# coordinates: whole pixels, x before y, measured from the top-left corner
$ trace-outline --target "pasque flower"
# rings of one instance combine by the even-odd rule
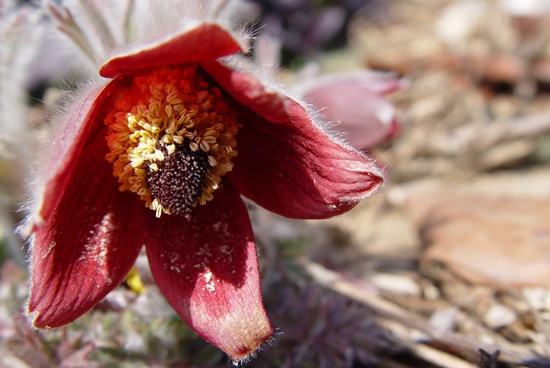
[[[246,358],[271,336],[273,331],[262,302],[257,254],[250,222],[241,194],[279,215],[301,219],[327,218],[348,211],[382,184],[382,176],[369,158],[328,135],[305,106],[239,64],[237,55],[246,47],[242,37],[214,18],[185,24],[150,41],[110,55],[98,68],[103,79],[72,102],[51,142],[51,153],[43,164],[44,172],[37,180],[40,190],[28,227],[32,236],[31,289],[26,313],[36,328],[53,328],[72,322],[91,308],[121,283],[144,245],[156,283],[172,307],[198,334],[237,360]]]

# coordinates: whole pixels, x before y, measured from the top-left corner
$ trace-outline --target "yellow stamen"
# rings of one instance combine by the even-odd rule
[[[186,180],[202,181],[202,186],[190,194],[186,193],[187,198],[196,194],[197,198],[192,198],[192,206],[210,201],[223,176],[233,168],[232,158],[237,155],[235,136],[238,130],[235,111],[231,109],[225,101],[221,91],[212,82],[207,82],[203,71],[197,65],[188,65],[183,68],[159,69],[147,75],[135,77],[131,87],[121,93],[113,109],[106,118],[105,122],[108,128],[107,141],[110,151],[105,158],[113,164],[113,175],[118,178],[121,191],[129,190],[138,194],[147,207],[155,211],[157,217],[174,212],[169,207],[165,198],[156,198],[152,187],[162,187],[163,183],[154,183],[153,173],[161,173],[167,163],[173,155],[179,155],[181,162],[174,160],[171,171],[183,164],[188,169],[205,166],[194,174],[182,174],[170,172],[169,179],[183,186],[188,184]],[[184,211],[190,210],[185,203]]]

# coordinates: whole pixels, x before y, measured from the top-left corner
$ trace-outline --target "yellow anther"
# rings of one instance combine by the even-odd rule
[[[200,146],[201,150],[205,152],[209,152],[210,148],[210,146],[204,139],[200,144]]]
[[[212,156],[208,156],[208,161],[211,167],[216,166],[217,162],[215,158]]]
[[[189,145],[189,146],[193,152],[194,152],[198,151],[199,147],[199,145],[195,142],[191,142]]]

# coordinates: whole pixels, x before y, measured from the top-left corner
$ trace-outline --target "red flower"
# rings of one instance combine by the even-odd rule
[[[242,359],[255,351],[273,332],[262,303],[257,255],[250,222],[241,194],[269,210],[290,218],[327,218],[348,211],[382,184],[382,178],[377,168],[367,157],[327,135],[302,105],[278,89],[266,85],[252,73],[236,69],[227,56],[240,52],[242,47],[233,33],[214,22],[202,22],[176,35],[135,51],[113,57],[101,66],[100,75],[109,79],[102,85],[94,87],[69,109],[63,127],[52,143],[52,154],[47,162],[42,194],[30,224],[32,234],[31,281],[28,315],[34,326],[40,328],[58,327],[71,322],[89,310],[122,282],[144,245],[156,283],[176,312],[200,335],[235,359]]]

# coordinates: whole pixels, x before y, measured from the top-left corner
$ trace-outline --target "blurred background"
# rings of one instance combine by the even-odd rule
[[[259,249],[266,306],[273,325],[278,328],[275,341],[246,366],[255,367],[550,367],[550,0],[259,0],[245,2],[239,19],[257,29],[251,56],[289,88],[300,93],[334,125],[333,131],[376,159],[387,175],[386,187],[345,215],[322,221],[292,221],[278,217],[248,202]],[[37,149],[50,129],[49,121],[77,80],[91,73],[81,52],[56,30],[54,19],[40,2],[0,0],[0,295],[0,367],[227,367],[227,358],[194,334],[173,312],[154,285],[144,256],[139,258],[135,273],[91,312],[66,328],[40,333],[30,330],[21,312],[27,294],[26,245],[13,231],[25,216],[26,188]]]

